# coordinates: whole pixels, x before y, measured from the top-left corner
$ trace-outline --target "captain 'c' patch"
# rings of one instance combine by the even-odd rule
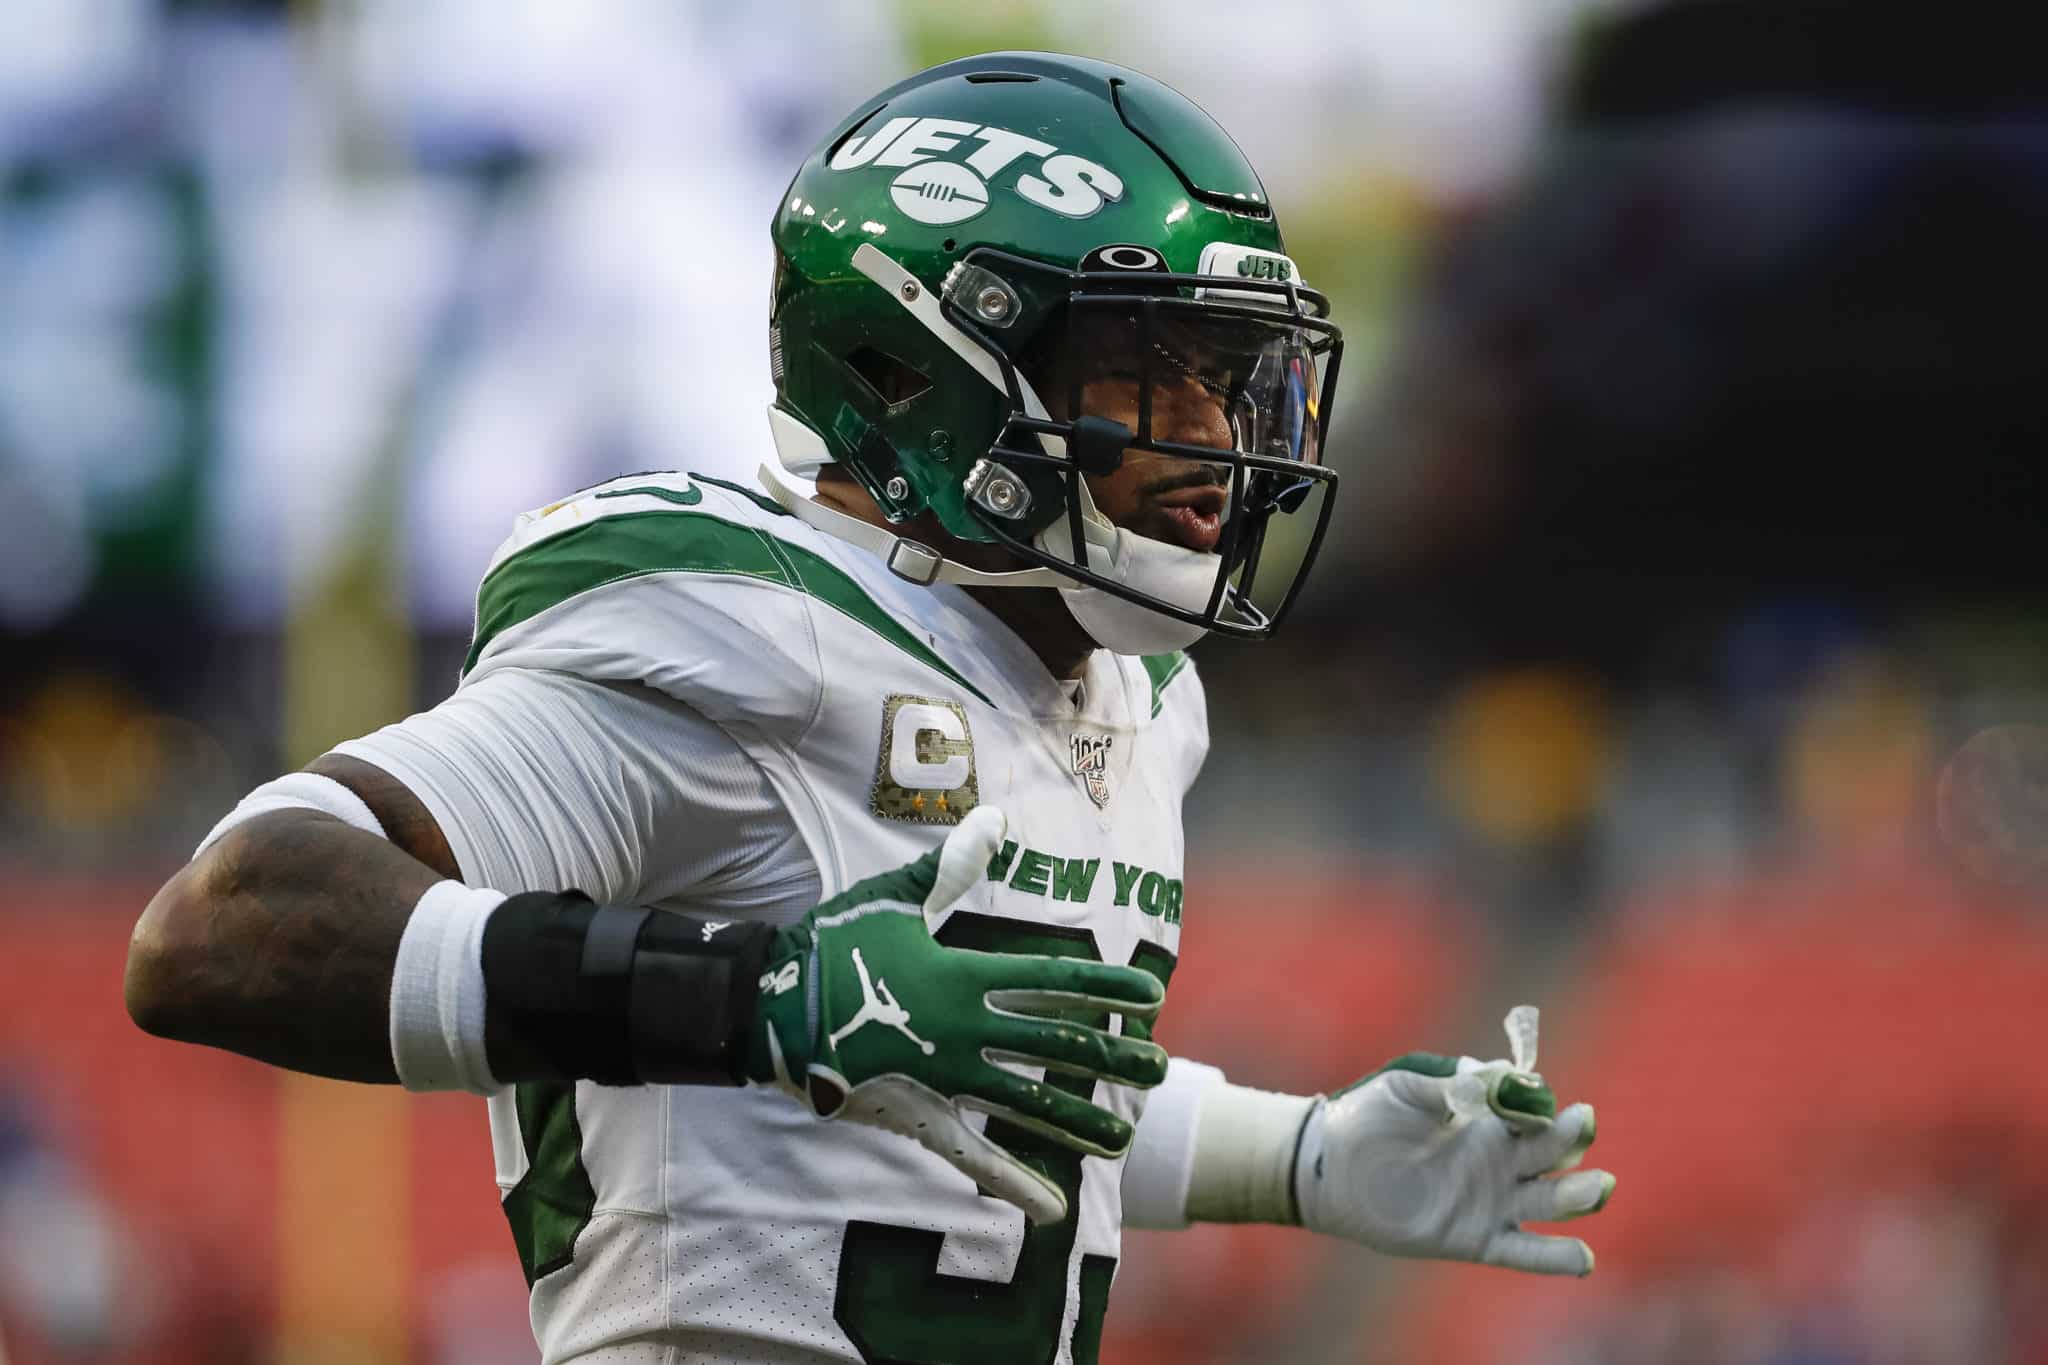
[[[877,765],[871,795],[871,812],[879,818],[926,824],[954,825],[979,802],[972,737],[965,708],[958,702],[892,693],[884,703]]]

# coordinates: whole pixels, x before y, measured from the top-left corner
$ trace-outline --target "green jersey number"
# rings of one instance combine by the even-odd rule
[[[1049,1365],[1056,1357],[1065,1312],[1068,1271],[1079,1220],[1082,1156],[1028,1131],[992,1118],[986,1135],[1055,1181],[1068,1200],[1069,1217],[1046,1228],[1027,1224],[1014,1273],[1007,1284],[940,1274],[941,1232],[852,1220],[845,1231],[834,1317],[870,1365],[938,1365],[969,1360],[981,1365]],[[1091,933],[962,912],[952,916],[937,935],[949,947],[1101,960]],[[1080,1308],[1072,1344],[1074,1365],[1095,1365],[1116,1259],[1084,1254],[1079,1274]],[[1175,958],[1154,944],[1144,943],[1130,962],[1168,981]],[[1047,1081],[1085,1100],[1093,1097],[1094,1080],[1053,1074]],[[1146,1026],[1127,1019],[1124,1027],[1130,1036],[1148,1036]],[[1087,1021],[1100,1028],[1106,1021],[1099,1016]]]

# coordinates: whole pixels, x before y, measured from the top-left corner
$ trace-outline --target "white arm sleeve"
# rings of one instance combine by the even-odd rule
[[[639,685],[596,682],[555,672],[504,667],[476,680],[437,706],[334,750],[375,765],[405,785],[435,817],[468,884],[509,891],[577,889],[599,900],[640,903],[707,898],[726,912],[804,910],[817,899],[815,867],[780,802],[755,763],[724,731],[690,707]]]

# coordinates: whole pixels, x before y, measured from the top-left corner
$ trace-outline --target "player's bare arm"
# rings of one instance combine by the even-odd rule
[[[125,980],[127,1006],[137,1025],[160,1037],[217,1047],[294,1070],[355,1081],[395,1081],[386,1033],[386,1008],[392,965],[410,908],[438,875],[394,846],[318,812],[290,809],[263,816],[228,834],[170,880],[152,900],[133,934]]]
[[[133,933],[125,980],[126,1005],[138,1025],[158,1036],[220,1048],[308,1074],[375,1083],[396,1083],[389,1042],[389,998],[393,966],[411,909],[435,882],[462,875],[446,839],[426,807],[396,779],[362,760],[328,753],[307,768],[342,784],[359,796],[387,833],[382,839],[328,814],[305,808],[272,811],[233,828],[172,877],[150,902]],[[537,1072],[507,1056],[508,1080]]]

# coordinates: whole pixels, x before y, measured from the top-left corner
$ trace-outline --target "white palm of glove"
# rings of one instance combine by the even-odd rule
[[[1595,1267],[1592,1250],[1579,1239],[1529,1233],[1522,1224],[1560,1221],[1599,1211],[1611,1196],[1616,1179],[1606,1171],[1590,1170],[1543,1178],[1573,1165],[1593,1138],[1596,1123],[1591,1105],[1574,1104],[1551,1120],[1509,1108],[1502,1100],[1503,1082],[1536,1080],[1505,1062],[1479,1063],[1465,1057],[1453,1077],[1392,1068],[1318,1102],[1303,1128],[1294,1185],[1304,1226],[1396,1255],[1464,1260],[1538,1273],[1585,1276]]]

